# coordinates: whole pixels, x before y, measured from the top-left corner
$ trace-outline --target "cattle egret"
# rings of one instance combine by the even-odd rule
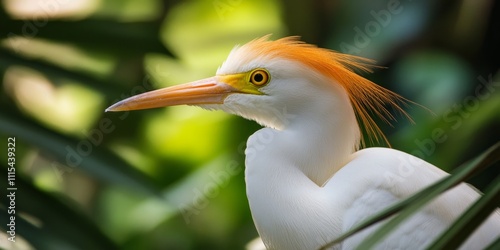
[[[264,126],[248,139],[245,154],[245,173],[247,196],[255,225],[267,249],[317,249],[323,246],[371,215],[439,180],[448,174],[438,168],[409,154],[391,148],[372,148],[360,149],[362,129],[375,138],[385,139],[369,114],[372,113],[388,120],[394,119],[384,106],[402,111],[398,103],[405,101],[402,97],[358,75],[354,71],[370,71],[372,61],[359,57],[340,53],[301,42],[295,36],[272,41],[266,36],[233,49],[214,77],[140,94],[114,104],[107,111],[135,110],[185,104],[198,106],[211,110],[221,110],[253,120]],[[424,249],[481,195],[474,188],[462,183],[442,195],[404,223],[375,247],[381,249]],[[496,209],[488,218],[462,245],[462,249],[481,249],[500,236],[500,210]],[[377,228],[377,224],[343,241],[334,249],[352,249]]]

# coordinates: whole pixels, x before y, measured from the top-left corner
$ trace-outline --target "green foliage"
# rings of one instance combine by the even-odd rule
[[[27,217],[17,215],[16,222],[16,231],[22,235],[27,241],[38,249],[117,249],[117,245],[107,236],[102,231],[86,214],[82,212],[78,205],[65,198],[45,192],[34,186],[30,182],[18,177],[16,180],[16,186],[18,190],[15,201],[18,211],[31,215]],[[10,227],[6,226],[10,221],[7,216],[2,216],[0,220],[3,230],[7,231]],[[6,171],[1,171],[0,176],[3,180],[7,180],[8,176]],[[4,191],[9,187],[6,181],[3,181],[1,187]],[[2,215],[7,215],[7,206],[0,208]],[[2,167],[7,170],[7,165]]]
[[[66,1],[40,2],[39,9],[28,14],[10,1],[0,3],[0,108],[0,158],[2,191],[7,189],[7,138],[15,137],[16,177],[16,247],[23,249],[22,244],[40,249],[241,249],[257,235],[246,200],[243,174],[245,141],[259,126],[250,121],[188,107],[108,114],[103,110],[116,101],[138,93],[212,75],[233,46],[270,33],[276,38],[288,35],[301,35],[305,41],[324,47],[373,58],[386,68],[366,77],[430,109],[436,115],[415,106],[408,111],[417,124],[402,121],[392,127],[381,124],[393,147],[420,157],[448,171],[476,156],[498,141],[500,94],[498,83],[497,45],[492,39],[496,31],[492,26],[497,15],[478,2],[473,9],[462,5],[448,6],[449,1],[341,1],[331,5],[323,1],[180,1],[96,1],[86,1],[75,11]],[[496,206],[499,168],[491,167],[469,181],[485,192],[485,196],[461,218],[436,244],[438,248],[463,237],[471,230],[463,225],[475,225]],[[8,203],[3,197],[0,201],[0,228],[6,232]],[[404,202],[404,207],[417,212],[419,204]],[[1,241],[0,248],[13,248],[13,244]],[[490,247],[498,249],[499,240]],[[482,20],[490,15],[492,20]]]

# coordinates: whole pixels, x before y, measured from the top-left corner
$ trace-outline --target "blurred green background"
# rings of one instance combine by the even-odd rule
[[[500,139],[500,111],[499,36],[500,4],[494,0],[430,1],[381,0],[373,1],[264,1],[225,0],[205,1],[116,0],[52,1],[5,0],[0,3],[0,74],[2,80],[0,121],[1,203],[1,249],[244,249],[246,244],[257,236],[247,203],[244,184],[244,150],[246,138],[260,127],[254,123],[219,112],[209,112],[193,107],[178,107],[122,113],[103,113],[106,107],[123,98],[146,91],[212,76],[234,45],[271,33],[273,39],[289,35],[300,35],[304,41],[328,48],[375,59],[382,67],[366,77],[426,107],[411,105],[406,109],[414,119],[415,125],[401,117],[391,126],[380,123],[393,147],[420,157],[448,171],[483,151]],[[8,137],[16,137],[16,243],[6,242],[7,206],[7,141]],[[483,188],[500,173],[498,165],[470,180],[477,188]]]

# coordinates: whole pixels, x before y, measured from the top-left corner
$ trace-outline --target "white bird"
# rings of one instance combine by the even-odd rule
[[[353,70],[370,71],[371,61],[360,57],[338,53],[301,42],[295,36],[272,41],[265,36],[233,49],[214,77],[149,92],[128,98],[109,107],[107,111],[135,110],[184,104],[193,105],[212,110],[221,110],[253,120],[264,126],[248,139],[246,148],[245,173],[247,196],[255,225],[267,249],[319,249],[361,221],[394,203],[407,197],[449,174],[418,158],[400,151],[388,148],[368,148],[360,150],[361,136],[359,121],[363,129],[376,138],[384,138],[369,112],[389,120],[393,118],[383,105],[388,105],[402,111],[397,103],[405,100],[398,95],[356,74]],[[404,223],[376,246],[377,249],[422,249],[428,245],[480,196],[476,190],[463,183],[441,195]],[[500,210],[496,209],[460,248],[465,249],[482,249],[500,236]],[[377,224],[343,241],[334,249],[353,249],[381,224]]]

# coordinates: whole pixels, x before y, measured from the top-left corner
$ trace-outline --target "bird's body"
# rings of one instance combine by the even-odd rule
[[[341,169],[322,187],[317,185],[304,176],[301,171],[284,171],[274,167],[270,169],[272,163],[254,162],[262,166],[253,168],[253,163],[247,162],[247,190],[250,206],[255,223],[262,238],[268,249],[318,249],[359,223],[390,205],[405,198],[448,174],[426,162],[400,151],[384,148],[370,148],[358,151],[351,156],[351,160]],[[469,205],[479,198],[479,194],[466,184],[461,184],[441,196],[410,219],[406,221],[393,233],[378,245],[375,249],[423,249],[445,230]],[[482,249],[499,236],[500,215],[498,210],[460,249]],[[333,249],[354,249],[361,241],[379,226],[377,225],[357,234],[338,245]],[[266,173],[264,178],[254,178],[259,172]]]
[[[184,104],[197,105],[207,109],[218,109],[256,121],[265,127],[252,135],[247,142],[245,175],[248,198],[254,221],[258,231],[268,249],[318,249],[331,241],[363,220],[395,202],[403,199],[446,176],[445,172],[426,162],[408,154],[388,148],[373,148],[358,150],[361,138],[358,118],[367,132],[376,136],[379,131],[368,114],[368,110],[388,119],[393,118],[382,105],[388,104],[400,110],[396,103],[403,98],[355,74],[352,69],[368,70],[368,60],[338,53],[308,45],[291,38],[269,41],[264,37],[234,49],[213,78],[155,91],[136,96],[113,105],[109,110],[116,111],[148,108]],[[479,193],[465,184],[460,184],[428,205],[380,243],[377,247],[383,249],[408,249],[423,248],[442,232],[471,204],[480,197]],[[500,212],[498,208],[462,247],[466,249],[480,249],[500,236]],[[375,225],[349,238],[333,248],[340,249],[352,249],[379,225]]]

